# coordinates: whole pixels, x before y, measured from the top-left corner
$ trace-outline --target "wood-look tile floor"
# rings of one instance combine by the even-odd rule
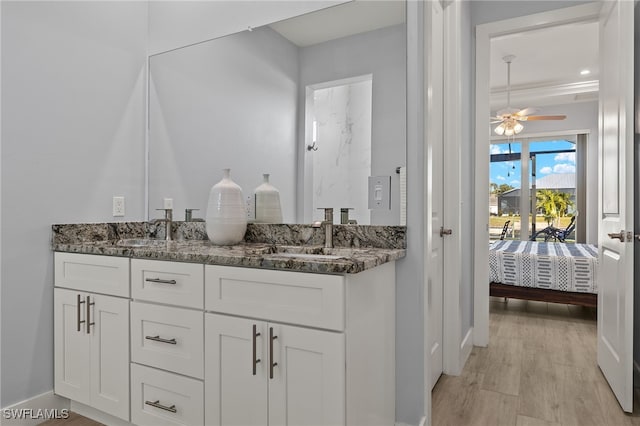
[[[596,310],[568,305],[510,299],[505,303],[503,298],[490,298],[490,342],[487,348],[474,348],[460,376],[442,376],[434,388],[432,395],[432,426],[640,426],[640,417],[624,414],[597,365],[596,356]]]
[[[76,413],[71,412],[67,419],[63,419],[49,420],[39,424],[39,426],[104,426],[103,424],[90,419],[86,417],[80,415]]]

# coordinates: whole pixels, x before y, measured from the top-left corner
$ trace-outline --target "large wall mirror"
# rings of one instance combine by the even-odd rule
[[[150,56],[148,203],[151,218],[155,217],[165,198],[173,199],[174,219],[181,220],[185,209],[199,209],[193,216],[205,218],[209,189],[222,178],[222,169],[230,167],[232,179],[242,187],[246,199],[262,183],[262,173],[269,173],[271,183],[280,190],[284,223],[309,223],[322,217],[319,207],[352,208],[351,217],[360,224],[401,225],[401,171],[406,162],[406,29],[404,1],[355,1],[261,27]],[[390,177],[390,204],[377,209],[369,209],[369,176]]]

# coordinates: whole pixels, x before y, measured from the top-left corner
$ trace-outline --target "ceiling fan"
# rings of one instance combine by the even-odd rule
[[[515,55],[507,55],[502,58],[507,65],[507,108],[497,111],[496,117],[491,117],[491,124],[501,123],[494,128],[494,132],[499,135],[512,136],[521,132],[524,128],[521,121],[547,120],[563,120],[567,117],[564,115],[529,115],[536,113],[538,109],[532,108],[526,108],[521,110],[512,108],[510,102],[510,88],[511,80],[510,76],[511,62],[515,59]]]

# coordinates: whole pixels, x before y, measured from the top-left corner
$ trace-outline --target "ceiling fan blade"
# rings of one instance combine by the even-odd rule
[[[493,124],[500,123],[504,120],[494,120],[496,121],[491,121],[490,124]]]
[[[566,115],[539,115],[537,116],[530,116],[522,117],[523,122],[524,121],[528,121],[547,120],[562,120],[566,119]]]
[[[538,108],[534,108],[530,107],[521,110],[515,113],[516,116],[528,116],[534,114],[538,112]]]

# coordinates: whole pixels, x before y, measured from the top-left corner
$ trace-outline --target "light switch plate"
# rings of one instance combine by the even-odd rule
[[[166,209],[173,209],[173,199],[171,198],[164,198],[163,203],[163,208]]]
[[[389,210],[391,207],[390,194],[391,180],[391,176],[370,176],[368,180],[368,209],[385,209]]]

